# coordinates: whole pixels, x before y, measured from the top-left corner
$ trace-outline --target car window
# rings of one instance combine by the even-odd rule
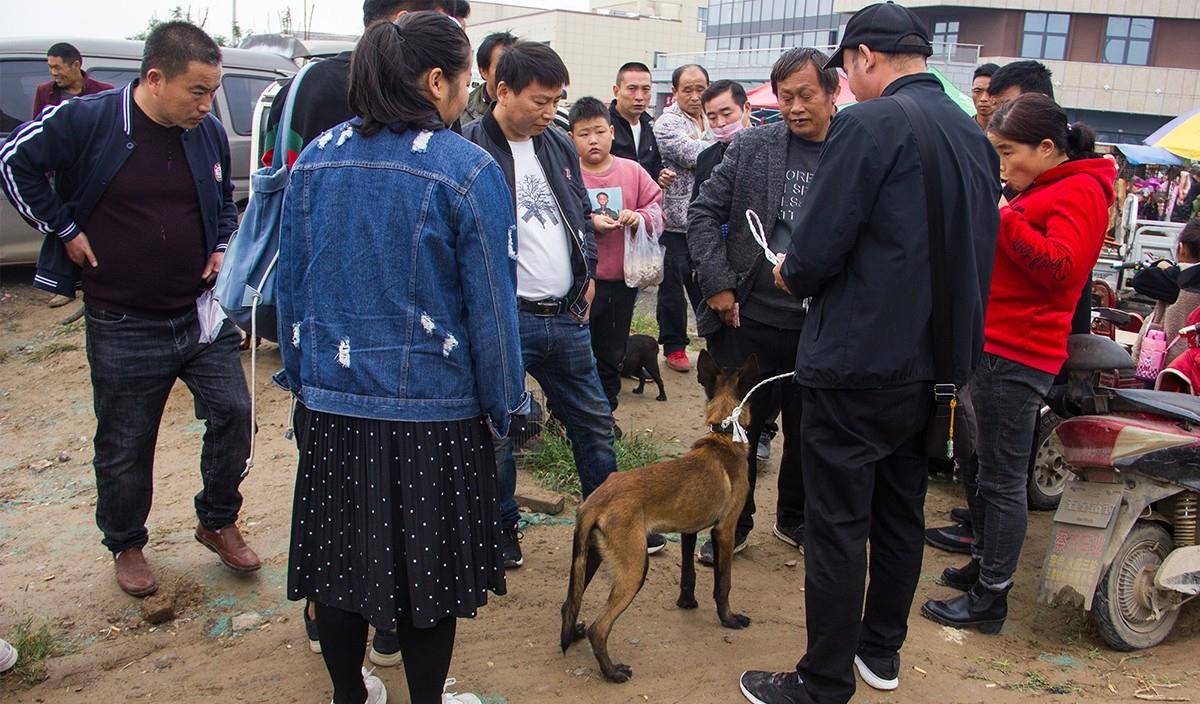
[[[0,136],[6,135],[21,124],[31,119],[37,86],[50,80],[45,60],[10,60],[0,62]]]
[[[0,61],[0,137],[5,136],[19,125],[33,118],[33,107],[37,85],[51,80],[44,60],[14,60]],[[88,68],[88,75],[102,82],[121,88],[138,75],[137,69],[103,68]]]
[[[253,113],[256,102],[262,93],[275,79],[268,77],[256,77],[240,75],[225,75],[222,80],[226,101],[230,111],[230,119],[234,132],[240,135],[247,136],[252,133],[253,123]]]

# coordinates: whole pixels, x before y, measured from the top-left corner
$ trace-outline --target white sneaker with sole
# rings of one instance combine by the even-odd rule
[[[859,675],[865,683],[874,689],[882,691],[892,691],[897,689],[899,685],[898,674],[890,678],[886,678],[875,673],[871,669],[857,654],[854,659],[854,665]]]
[[[4,672],[14,667],[19,658],[18,652],[16,648],[0,638],[0,672]]]
[[[456,684],[456,678],[448,678],[445,682],[442,697],[442,704],[482,704],[482,700],[474,694],[470,693],[458,693],[444,691]]]
[[[379,677],[373,675],[373,671],[369,671],[364,667],[362,671],[364,682],[367,692],[367,697],[366,704],[387,704],[387,696],[386,687]]]

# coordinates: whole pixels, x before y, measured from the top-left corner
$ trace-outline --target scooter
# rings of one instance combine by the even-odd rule
[[[1200,397],[1153,390],[1099,387],[1093,380],[1102,371],[1132,369],[1133,361],[1120,345],[1097,335],[1073,335],[1068,342],[1071,352],[1066,365],[1070,377],[1064,396],[1056,400],[1083,413],[1062,421],[1054,431],[1053,443],[1071,474],[1054,518],[1052,538],[1044,564],[1040,599],[1050,603],[1073,602],[1089,611],[1104,640],[1115,649],[1125,651],[1152,647],[1164,641],[1178,620],[1181,606],[1200,594],[1200,547],[1197,543],[1197,523],[1200,512]]]

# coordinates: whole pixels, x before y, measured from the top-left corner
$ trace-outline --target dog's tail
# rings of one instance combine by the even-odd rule
[[[572,562],[567,596],[562,606],[562,626],[560,642],[561,648],[564,653],[578,637],[577,620],[581,606],[583,595],[587,586],[587,564],[590,551],[596,549],[591,544],[593,531],[597,529],[594,512],[581,508],[577,515],[577,520],[573,540]]]

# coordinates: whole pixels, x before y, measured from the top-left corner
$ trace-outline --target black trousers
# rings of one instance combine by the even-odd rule
[[[618,396],[621,389],[620,368],[624,359],[626,345],[629,335],[638,289],[627,286],[623,281],[610,281],[596,280],[596,287],[590,315],[591,342],[602,387],[611,407],[615,411],[618,404]]]
[[[782,526],[796,526],[805,524],[805,483],[801,468],[801,389],[788,378],[759,389],[750,400],[750,424],[747,430],[750,489],[736,528],[738,536],[747,535],[754,526],[753,516],[756,511],[755,492],[758,463],[756,449],[764,430],[779,414],[784,437],[783,451],[779,463],[778,492],[776,522]],[[723,327],[707,338],[708,348],[718,364],[727,368],[740,367],[751,354],[756,355],[760,380],[794,370],[801,331],[777,328],[761,324],[743,317],[739,328]]]
[[[664,279],[658,290],[656,315],[660,332],[658,340],[663,349],[664,354],[684,350],[690,342],[687,332],[689,304],[693,311],[703,302],[699,287],[695,280],[684,233],[667,231],[662,234],[659,241],[665,247],[664,264]]]
[[[868,390],[802,388],[804,414],[801,426],[802,458],[806,495],[805,607],[809,650],[796,667],[810,695],[820,704],[847,703],[856,689],[852,666],[855,653],[886,659],[899,651],[905,640],[910,607],[920,577],[928,460],[924,452],[923,431],[933,407],[930,384],[922,383]],[[871,547],[869,588],[865,588],[868,539]]]

